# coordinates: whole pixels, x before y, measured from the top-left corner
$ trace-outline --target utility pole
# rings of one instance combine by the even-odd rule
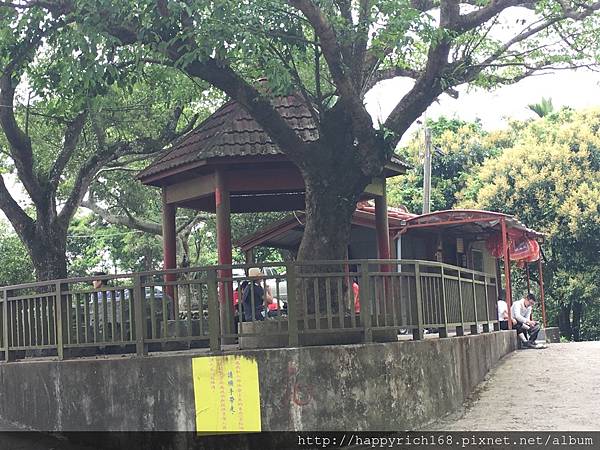
[[[424,173],[423,188],[423,203],[422,214],[426,214],[430,212],[431,182],[431,160],[432,156],[431,147],[431,131],[425,123],[424,131],[425,139]]]

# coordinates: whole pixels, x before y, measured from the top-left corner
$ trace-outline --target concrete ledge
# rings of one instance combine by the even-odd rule
[[[393,430],[414,429],[459,407],[466,397],[501,358],[515,349],[515,332],[507,331],[469,336],[404,342],[241,351],[237,353],[256,358],[259,370],[262,430]],[[199,353],[187,352],[141,358],[124,356],[62,361],[28,361],[0,364],[0,419],[34,429],[57,431],[128,431],[195,430],[195,414],[191,362]]]
[[[240,332],[239,345],[241,349],[259,349],[288,347],[288,321],[286,317],[282,319],[268,319],[261,321],[239,323],[238,327]],[[358,344],[364,342],[364,332],[359,329],[352,329],[350,317],[345,318],[342,329],[337,318],[332,322],[335,327],[333,332],[316,330],[316,320],[313,316],[307,319],[308,333],[304,332],[305,324],[304,320],[298,320],[299,342],[300,346],[309,346],[338,345]],[[393,342],[398,340],[398,330],[372,330],[373,342]],[[319,323],[320,330],[329,330],[329,325],[326,318],[320,318]],[[244,334],[255,334],[251,336],[244,336]],[[359,317],[356,320],[359,327]]]
[[[560,341],[560,331],[558,327],[550,327],[543,329],[541,333],[542,334],[542,338],[548,343],[559,343]]]

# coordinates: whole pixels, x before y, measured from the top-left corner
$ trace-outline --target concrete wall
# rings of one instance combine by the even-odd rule
[[[380,344],[316,347],[246,351],[245,355],[254,357],[258,360],[263,430],[390,430],[413,429],[458,407],[489,370],[505,355],[515,349],[514,332],[498,332],[471,336]],[[195,418],[191,363],[194,355],[187,353],[142,358],[118,357],[65,361],[37,361],[0,364],[0,419],[39,430],[195,430]]]

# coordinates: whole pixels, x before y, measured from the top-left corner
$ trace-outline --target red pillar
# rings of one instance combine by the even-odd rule
[[[385,190],[383,195],[375,197],[376,232],[378,251],[378,259],[390,259],[390,251],[389,228],[387,206],[387,200]]]
[[[231,213],[230,202],[230,197],[225,180],[225,174],[220,170],[215,171],[215,197],[217,240],[218,265],[230,265],[232,262],[232,249],[230,215]],[[221,305],[220,311],[221,319],[221,331],[224,333],[230,333],[233,325],[232,312],[233,287],[231,282],[227,283],[219,282],[219,298]],[[219,277],[231,279],[232,275],[231,269],[219,270]]]
[[[163,265],[164,269],[176,269],[176,212],[177,208],[173,205],[168,204],[166,200],[166,190],[163,188],[162,195],[162,214],[163,248]],[[176,317],[177,312],[177,308],[175,296],[175,286],[166,286],[165,289],[167,295],[173,299],[173,317]],[[176,274],[165,274],[165,282],[176,281]]]
[[[506,223],[504,218],[501,218],[501,225],[502,241],[503,251],[504,267],[505,277],[505,287],[506,299],[508,310],[508,315],[509,317],[508,324],[510,330],[512,327],[512,313],[511,315],[512,300],[511,281],[509,252]]]
[[[390,259],[390,250],[389,227],[387,205],[387,199],[385,191],[385,182],[384,180],[383,189],[383,195],[375,197],[376,231],[378,250],[378,259]],[[383,277],[384,301],[386,305],[386,311],[392,311],[391,300],[390,283],[388,277]],[[391,266],[388,264],[382,264],[379,269],[383,272],[391,272]]]
[[[545,305],[544,298],[544,292],[543,271],[543,267],[541,255],[538,261],[539,275],[540,296],[542,308],[542,316],[544,328],[548,327],[547,326],[546,319]]]

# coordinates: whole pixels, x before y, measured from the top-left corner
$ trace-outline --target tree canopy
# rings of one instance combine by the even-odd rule
[[[600,271],[598,265],[600,250],[600,164],[600,109],[578,112],[564,109],[538,120],[514,125],[519,129],[513,145],[505,149],[498,158],[488,160],[470,182],[470,186],[465,190],[461,206],[484,208],[516,215],[528,225],[546,234],[546,242],[543,246],[546,270],[545,281],[550,302],[554,309],[564,335],[576,338],[597,338],[600,328],[600,306],[597,301],[600,296]]]
[[[128,166],[141,158],[148,158],[194,125],[204,89],[199,83],[171,68],[160,66],[135,66],[134,62],[122,59],[117,63],[105,41],[91,39],[83,34],[77,25],[50,17],[38,6],[23,9],[0,5],[0,106],[0,146],[4,170],[15,174],[24,190],[25,199],[18,198],[5,187],[4,178],[0,181],[0,206],[28,250],[38,279],[66,276],[66,236],[70,222],[92,184],[100,182],[99,171]]]
[[[119,68],[129,64],[156,64],[177,69],[196,80],[203,80],[239,102],[252,115],[291,160],[300,168],[305,179],[307,216],[306,228],[299,254],[300,259],[342,259],[350,229],[350,219],[358,197],[375,176],[379,178],[397,143],[411,124],[444,92],[456,95],[455,87],[467,83],[485,87],[514,82],[549,69],[560,69],[597,64],[598,2],[501,0],[488,1],[372,0],[268,0],[243,2],[194,0],[179,2],[165,0],[132,2],[122,1],[33,1],[20,4],[2,4],[9,26],[5,35],[27,36],[25,46],[56,29],[60,31],[50,43],[59,52],[57,60],[94,55],[94,64],[84,65],[69,78],[94,87],[97,80],[121,79]],[[317,142],[303,142],[272,105],[268,96],[291,92],[304,98],[320,134]],[[364,106],[364,96],[377,82],[394,77],[409,77],[415,82],[407,93],[399,93],[396,106],[382,124],[375,124]],[[256,78],[268,77],[268,90],[256,85]],[[67,93],[73,83],[54,83]],[[509,11],[520,7],[517,22]]]

